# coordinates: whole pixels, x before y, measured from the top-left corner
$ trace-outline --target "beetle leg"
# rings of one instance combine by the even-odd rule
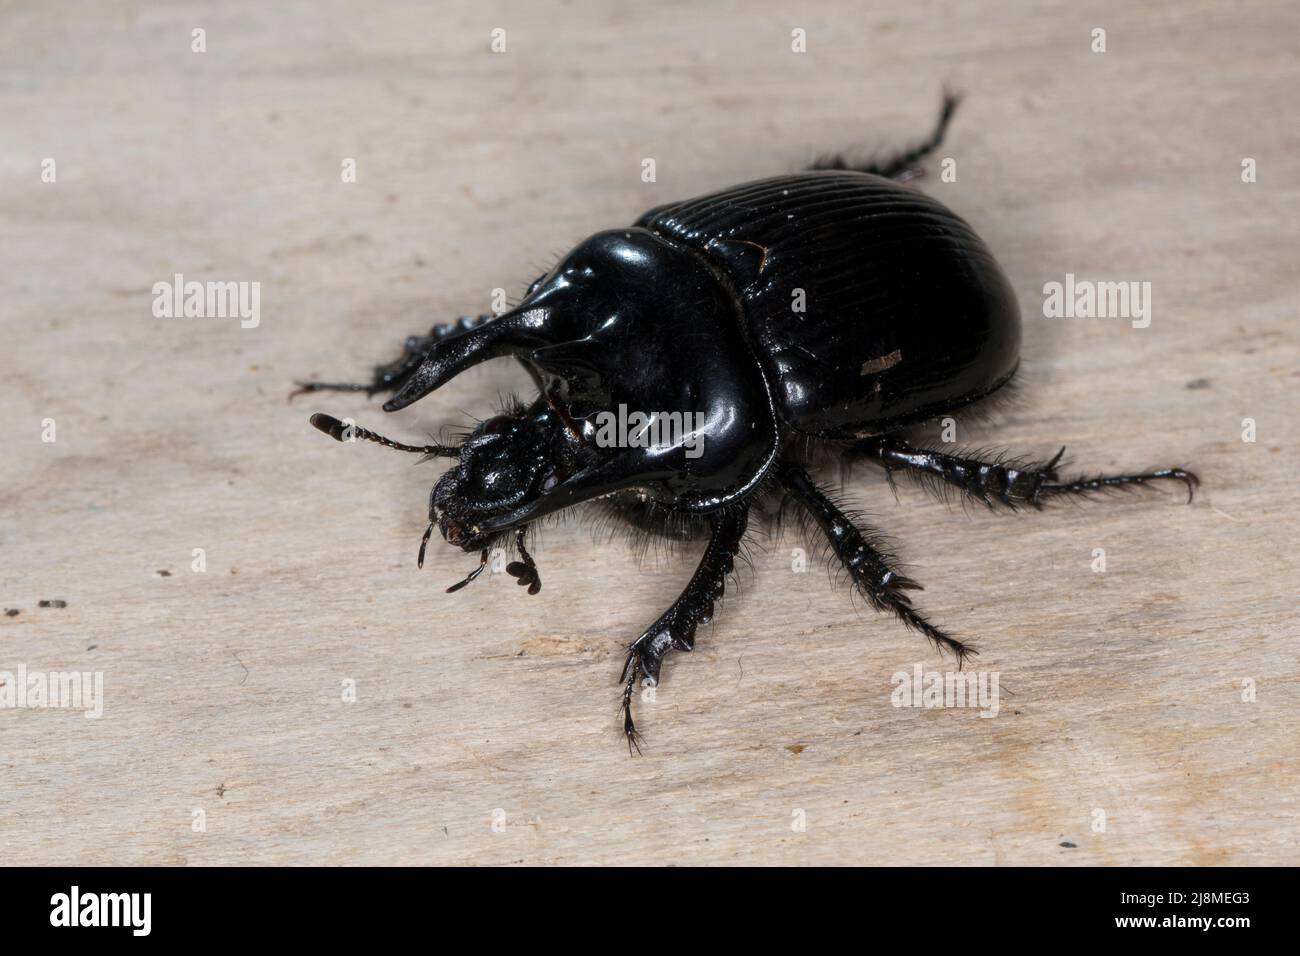
[[[928,138],[910,148],[886,157],[878,157],[862,162],[850,162],[841,153],[820,157],[809,168],[815,170],[852,170],[876,175],[900,181],[907,181],[923,174],[917,164],[941,145],[952,117],[960,101],[960,96],[950,90],[945,89],[939,118],[933,131]]]
[[[516,547],[522,560],[509,563],[506,568],[507,573],[516,578],[517,585],[527,586],[529,595],[536,595],[541,589],[540,575],[533,558],[526,548],[525,541],[528,525],[521,525],[516,531]]]
[[[470,317],[462,317],[453,322],[435,324],[427,335],[411,335],[404,341],[402,355],[390,362],[375,366],[371,383],[298,382],[296,390],[289,395],[290,399],[300,394],[319,391],[363,391],[370,397],[380,392],[397,390],[405,384],[419,367],[429,349],[438,341],[452,335],[475,328],[493,317],[489,314]]]
[[[1199,480],[1193,473],[1180,469],[1164,469],[1143,473],[1107,476],[1061,482],[1056,471],[1064,452],[1064,447],[1047,463],[1036,463],[1000,458],[990,461],[914,447],[900,439],[879,437],[859,447],[891,473],[898,468],[904,468],[923,481],[928,478],[940,480],[960,489],[974,499],[991,507],[1000,504],[1013,508],[1026,504],[1040,508],[1048,497],[1067,495],[1083,495],[1107,489],[1142,486],[1158,480],[1181,480],[1187,485],[1189,503]]]
[[[1151,472],[1125,475],[1101,475],[1088,479],[1079,479],[1065,483],[1047,482],[1040,488],[1040,499],[1047,496],[1076,494],[1085,496],[1093,492],[1114,488],[1142,486],[1156,480],[1176,480],[1185,482],[1188,493],[1188,504],[1192,502],[1196,488],[1201,481],[1195,473],[1177,468],[1162,469]]]
[[[921,585],[895,570],[879,539],[879,535],[860,528],[816,486],[804,469],[790,462],[781,462],[779,474],[783,487],[807,509],[830,542],[835,554],[843,563],[859,590],[877,610],[892,612],[906,624],[924,635],[939,647],[952,651],[961,665],[967,655],[978,653],[973,648],[951,637],[928,621],[912,608],[908,590],[922,590]]]
[[[698,624],[712,621],[715,601],[723,594],[726,576],[734,569],[734,561],[747,525],[749,504],[741,504],[710,514],[712,534],[704,555],[690,581],[678,599],[631,645],[621,678],[624,682],[622,705],[624,731],[631,754],[634,747],[640,753],[640,736],[633,721],[632,700],[638,684],[653,688],[659,682],[663,658],[672,650],[692,651]]]

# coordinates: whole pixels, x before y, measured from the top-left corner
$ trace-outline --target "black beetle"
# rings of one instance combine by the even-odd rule
[[[352,433],[399,449],[458,460],[433,487],[420,559],[435,524],[449,543],[480,554],[480,565],[456,590],[482,572],[491,546],[513,534],[521,559],[507,569],[534,593],[541,581],[523,542],[530,522],[598,497],[640,528],[709,535],[704,557],[683,593],[631,646],[623,673],[623,724],[629,747],[639,746],[630,704],[638,681],[656,685],[667,652],[692,649],[698,624],[709,621],[742,542],[751,508],[765,492],[779,492],[811,516],[865,598],[962,658],[973,650],[922,618],[906,593],[921,586],[898,572],[879,535],[845,514],[808,474],[815,448],[868,457],[887,470],[954,487],[986,505],[1041,506],[1048,498],[1171,479],[1186,481],[1190,500],[1197,478],[1181,468],[1062,482],[1056,472],[1062,453],[1044,463],[941,452],[909,444],[909,427],[985,400],[1009,383],[1019,363],[1020,316],[1015,294],[985,244],[960,217],[903,182],[941,141],[957,101],[948,95],[931,138],[891,158],[857,165],[832,155],[802,173],[766,179],[650,210],[629,227],[596,233],[530,286],[520,306],[500,315],[463,319],[407,339],[402,357],[377,369],[371,384],[301,383],[300,390],[396,391],[384,411],[403,409],[477,362],[508,355],[520,358],[539,389],[539,398],[483,422],[459,445],[404,445],[320,414],[311,423],[339,440]],[[615,410],[640,412],[638,432],[599,439]],[[680,413],[682,426],[647,441],[645,423]]]

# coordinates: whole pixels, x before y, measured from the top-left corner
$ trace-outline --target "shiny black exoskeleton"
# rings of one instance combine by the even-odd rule
[[[855,166],[833,156],[803,173],[767,179],[651,210],[630,227],[600,232],[580,244],[530,287],[520,306],[502,315],[464,319],[407,340],[403,355],[364,385],[305,383],[301,390],[395,391],[384,410],[403,409],[478,362],[505,355],[520,358],[538,386],[538,399],[483,422],[459,446],[407,446],[319,414],[311,422],[338,439],[355,436],[456,462],[434,485],[420,558],[435,525],[449,543],[480,554],[480,565],[456,590],[482,572],[491,546],[512,536],[521,558],[507,569],[534,593],[541,580],[523,541],[531,522],[598,497],[640,526],[707,531],[709,541],[698,569],[677,601],[631,645],[624,671],[623,726],[630,747],[638,743],[630,706],[638,682],[655,685],[668,651],[692,649],[698,624],[710,621],[758,496],[773,490],[808,512],[865,597],[961,658],[972,650],[922,618],[906,593],[921,586],[898,573],[878,534],[846,516],[808,474],[814,445],[868,457],[886,469],[953,486],[987,505],[1039,506],[1048,498],[1176,478],[1193,488],[1196,476],[1179,469],[1062,482],[1056,473],[1061,454],[1044,463],[981,459],[911,446],[906,437],[909,426],[978,403],[1009,382],[1019,363],[1020,315],[1014,294],[988,248],[959,216],[902,182],[940,141],[956,102],[949,97],[931,139],[889,160]],[[610,429],[611,420],[629,421],[629,412],[642,414],[637,431]],[[667,422],[677,415],[682,426],[650,433],[647,422]]]

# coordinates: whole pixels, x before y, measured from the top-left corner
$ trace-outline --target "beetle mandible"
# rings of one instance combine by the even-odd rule
[[[377,368],[370,384],[301,382],[299,390],[393,391],[383,410],[403,409],[479,362],[507,355],[522,360],[539,396],[480,423],[459,445],[406,445],[318,413],[311,424],[341,440],[346,432],[405,451],[456,460],[432,488],[418,565],[435,526],[449,544],[480,554],[480,565],[454,591],[482,572],[492,547],[513,539],[520,558],[506,569],[534,594],[541,581],[524,541],[531,523],[596,498],[638,527],[708,537],[704,555],[682,594],[630,646],[623,672],[622,722],[629,750],[641,748],[631,706],[637,685],[657,685],[668,652],[693,649],[698,624],[709,622],[742,543],[752,507],[774,493],[812,518],[864,598],[963,660],[973,649],[922,617],[907,593],[921,586],[899,572],[879,533],[843,512],[810,474],[816,452],[867,457],[887,470],[958,491],[991,507],[1041,506],[1050,499],[1171,479],[1186,482],[1189,502],[1198,478],[1179,468],[1062,481],[1057,472],[1063,450],[1045,463],[940,451],[909,442],[910,427],[986,400],[1008,384],[1018,367],[1021,327],[1017,299],[991,252],[964,220],[906,183],[943,138],[958,100],[947,93],[932,136],[891,157],[858,164],[832,155],[800,173],[761,180],[649,210],[630,227],[599,232],[579,244],[529,287],[520,305],[504,314],[460,319],[407,339],[401,357]],[[640,412],[642,423],[677,412],[689,426],[613,441],[598,440],[614,410]]]

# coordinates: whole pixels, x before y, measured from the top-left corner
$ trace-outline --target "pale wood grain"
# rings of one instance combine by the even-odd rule
[[[171,863],[1297,863],[1296,399],[1297,19],[1293,3],[955,5],[910,1],[869,5],[642,4],[614,13],[601,5],[87,4],[66,15],[34,1],[3,8],[3,329],[0,580],[0,667],[102,670],[107,698],[101,721],[58,710],[0,710],[0,838],[8,862]],[[844,491],[890,533],[925,590],[920,605],[983,649],[976,667],[1000,672],[1002,713],[892,708],[890,675],[917,662],[948,669],[920,638],[832,590],[822,569],[791,573],[792,538],[760,550],[693,655],[671,657],[657,703],[640,709],[647,755],[630,761],[616,729],[617,676],[624,648],[685,583],[693,557],[643,564],[574,521],[548,531],[537,554],[546,587],[530,599],[504,574],[444,596],[468,559],[440,546],[422,574],[413,563],[435,465],[416,466],[380,449],[336,446],[306,426],[316,407],[409,437],[483,411],[523,375],[492,365],[389,420],[358,395],[285,404],[294,377],[357,375],[435,319],[485,309],[494,286],[514,292],[572,242],[660,202],[795,167],[828,148],[890,146],[927,130],[945,78],[968,92],[944,154],[958,160],[957,183],[924,182],[986,235],[1018,289],[1026,318],[1024,401],[969,440],[1049,455],[1061,442],[1090,470],[1187,463],[1205,480],[1193,508],[1174,489],[1014,517],[944,506],[904,486],[896,503],[876,474],[854,475]],[[1066,274],[1154,283],[1153,324],[1041,318],[1042,283]],[[262,324],[152,318],[150,286],[174,274],[262,282]],[[486,52],[494,26],[508,29],[508,53]],[[1092,27],[1108,29],[1108,53],[1088,52]],[[340,183],[341,158],[358,159],[359,182]],[[192,27],[207,29],[208,53],[188,52]],[[790,53],[791,28],[808,30],[808,53]],[[38,180],[45,156],[58,159],[58,184]],[[1239,181],[1245,156],[1258,160],[1259,182]],[[640,182],[644,156],[657,159],[658,183]],[[207,573],[190,572],[191,549],[206,548]],[[1240,440],[1242,418],[1258,421],[1258,442]],[[39,441],[45,417],[57,420],[57,443]],[[1097,547],[1107,551],[1106,574],[1089,569]]]

